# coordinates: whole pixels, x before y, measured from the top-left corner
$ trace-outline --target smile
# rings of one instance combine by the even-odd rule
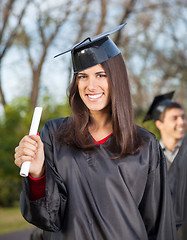
[[[101,94],[96,94],[92,95],[88,94],[87,95],[89,99],[93,99],[94,100],[99,98],[103,96],[103,93],[99,93]]]
[[[184,131],[184,128],[177,128],[178,131]]]

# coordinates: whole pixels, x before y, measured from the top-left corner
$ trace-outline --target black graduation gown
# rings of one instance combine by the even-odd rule
[[[183,141],[178,153],[173,162],[171,165],[170,169],[168,171],[168,178],[173,200],[174,208],[174,212],[176,216],[176,219],[177,225],[180,225],[187,221],[187,134],[183,140]]]
[[[106,148],[107,142],[111,140],[112,136],[108,139],[106,143],[97,146],[95,151],[91,153],[86,153],[80,150],[71,148],[67,146],[61,146],[56,142],[54,134],[64,119],[55,119],[47,122],[43,128],[40,135],[44,143],[45,153],[46,181],[46,197],[33,201],[29,201],[29,188],[28,179],[24,179],[23,190],[21,194],[21,210],[24,217],[27,221],[47,231],[51,231],[46,239],[55,240],[120,240],[124,239],[131,240],[172,240],[176,239],[176,231],[173,211],[169,189],[167,182],[166,171],[166,165],[163,153],[158,142],[154,136],[143,129],[140,130],[144,136],[145,141],[145,145],[137,154],[119,159],[115,160],[110,159],[112,155]]]

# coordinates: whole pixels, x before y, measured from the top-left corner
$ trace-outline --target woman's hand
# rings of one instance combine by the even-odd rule
[[[23,137],[19,144],[15,149],[15,164],[19,167],[21,168],[22,163],[25,161],[31,161],[30,168],[30,172],[29,170],[30,175],[34,178],[38,178],[42,176],[44,173],[44,155],[43,144],[40,137],[38,135],[34,135],[28,136]]]

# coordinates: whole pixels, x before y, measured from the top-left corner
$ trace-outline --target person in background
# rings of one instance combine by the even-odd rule
[[[93,38],[87,38],[70,49],[72,58],[74,74],[72,81],[69,87],[69,101],[72,112],[71,116],[64,118],[52,119],[46,122],[40,133],[40,136],[24,136],[15,150],[15,163],[19,168],[24,161],[31,161],[29,178],[23,179],[23,188],[20,200],[22,214],[27,221],[44,230],[44,239],[57,240],[121,240],[125,238],[129,240],[173,240],[177,239],[174,215],[170,191],[166,177],[166,165],[163,153],[155,136],[149,132],[135,124],[128,78],[125,63],[119,49],[109,37],[109,35],[119,30],[126,25],[122,24],[114,29]]]
[[[171,100],[174,94],[174,91],[165,94],[156,96],[153,101],[143,121],[154,120],[155,124],[161,135],[160,144],[166,157],[168,173],[168,179],[172,195],[174,206],[174,211],[176,216],[177,228],[179,226],[178,233],[180,240],[187,240],[187,209],[186,211],[187,202],[187,141],[183,139],[185,138],[187,122],[184,111],[181,105],[175,101]]]

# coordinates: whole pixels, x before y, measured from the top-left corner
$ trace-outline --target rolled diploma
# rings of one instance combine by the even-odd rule
[[[39,125],[42,111],[42,107],[36,107],[34,111],[33,117],[32,120],[30,129],[29,134],[30,135],[37,135]],[[20,174],[22,177],[27,177],[29,173],[30,163],[30,161],[26,161],[25,163],[24,161],[21,167]]]

